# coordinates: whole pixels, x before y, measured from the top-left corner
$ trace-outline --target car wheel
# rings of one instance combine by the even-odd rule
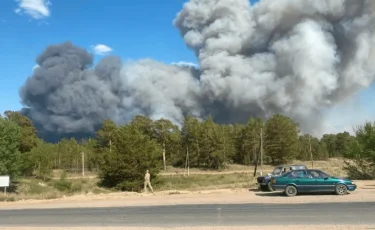
[[[264,192],[268,191],[268,187],[265,185],[261,185],[260,188],[260,190]]]
[[[268,190],[271,191],[273,191],[271,183],[271,182],[272,181],[268,182],[267,187],[268,185]]]
[[[347,193],[347,189],[346,185],[342,184],[338,184],[337,186],[336,184],[335,193],[338,195],[346,195]]]
[[[285,194],[289,197],[292,197],[297,195],[297,188],[295,186],[291,185],[287,186],[285,190]]]

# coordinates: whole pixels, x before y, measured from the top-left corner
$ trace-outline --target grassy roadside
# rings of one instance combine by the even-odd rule
[[[169,168],[166,173],[161,173],[156,181],[152,182],[155,191],[174,191],[177,193],[182,190],[189,191],[194,191],[216,189],[251,188],[255,183],[253,176],[254,167],[235,165],[229,165],[229,167],[221,172],[209,170],[192,169],[189,176],[184,176],[184,169]],[[86,179],[80,178],[79,174],[75,175],[68,175],[63,179],[59,179],[61,175],[55,174],[55,178],[47,182],[43,182],[36,179],[21,179],[16,193],[11,193],[5,196],[0,192],[0,201],[14,201],[32,199],[44,200],[51,199],[61,198],[66,196],[92,194],[102,194],[116,192],[118,191],[101,188],[97,185],[98,180],[94,174],[88,174]],[[318,168],[334,176],[345,176],[343,169],[343,160],[337,159],[332,159],[328,161],[318,161],[314,162],[314,168]],[[272,172],[273,166],[263,166],[264,173]],[[291,162],[294,164],[304,164],[311,169],[311,162]]]
[[[254,166],[249,166],[232,164],[228,164],[226,167],[220,170],[216,170],[193,168],[189,168],[190,175],[203,175],[222,174],[243,173],[254,173]],[[344,164],[344,160],[339,158],[332,158],[326,161],[314,161],[314,166],[313,168],[320,169],[331,175],[336,176],[346,176],[343,168]],[[167,170],[159,173],[160,176],[169,176],[174,175],[176,176],[180,175],[184,175],[188,172],[183,168],[176,168],[171,166],[167,166]],[[312,168],[312,165],[311,161],[293,161],[288,164],[305,164],[308,168]],[[263,173],[268,173],[272,172],[275,166],[269,165],[263,165]],[[70,173],[66,176],[69,178],[80,178],[82,177],[80,173]],[[85,178],[95,178],[98,176],[93,172],[85,172]],[[53,173],[52,178],[59,179],[62,172],[56,169]],[[258,172],[260,171],[260,167],[258,167]]]
[[[91,195],[115,192],[117,191],[113,190],[101,188],[97,185],[99,179],[93,178],[87,179],[67,179],[63,180],[53,179],[47,182],[43,182],[36,179],[21,179],[16,193],[10,193],[5,196],[0,193],[0,201],[12,201],[27,200],[31,199],[36,200],[44,200],[60,198],[67,196],[80,195]],[[233,173],[229,174],[210,175],[170,176],[160,176],[157,180],[152,183],[155,191],[175,190],[177,193],[182,190],[187,191],[192,191],[214,189],[237,188],[248,188],[254,185],[252,174],[246,173]]]
[[[254,185],[253,177],[251,173],[232,173],[228,174],[217,174],[201,175],[197,175],[181,176],[183,175],[173,176],[169,175],[160,177],[160,181],[157,185],[157,190],[187,190],[192,191],[210,189],[238,188],[249,188]]]

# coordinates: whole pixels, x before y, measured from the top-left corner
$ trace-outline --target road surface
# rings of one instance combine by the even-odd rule
[[[366,203],[333,203],[311,204],[239,204],[209,205],[187,205],[165,206],[141,207],[99,208],[63,209],[44,209],[22,210],[4,210],[0,211],[0,227],[13,227],[17,226],[30,227],[100,227],[104,226],[139,227],[183,227],[206,226],[253,226],[276,225],[284,225],[335,224],[344,225],[348,224],[353,225],[361,224],[366,225],[371,225],[375,224],[375,202],[368,202]]]

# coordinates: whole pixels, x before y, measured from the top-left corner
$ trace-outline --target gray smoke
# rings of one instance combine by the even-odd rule
[[[92,69],[92,56],[86,51],[68,42],[50,46],[36,59],[39,66],[21,89],[20,95],[29,115],[46,130],[60,133],[93,132],[103,119],[110,118],[120,124],[125,123],[139,113],[155,119],[163,117],[178,123],[182,122],[185,115],[190,114],[203,118],[210,114],[219,122],[244,122],[251,116],[271,117],[275,112],[290,116],[298,121],[305,132],[316,131],[324,118],[324,111],[373,82],[375,70],[374,0],[263,0],[251,7],[248,0],[190,0],[177,15],[173,22],[180,32],[185,42],[195,53],[199,61],[199,70],[191,66],[169,65],[148,59],[124,63],[117,57],[110,56],[103,59]]]

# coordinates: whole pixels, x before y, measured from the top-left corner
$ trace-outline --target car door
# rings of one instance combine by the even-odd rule
[[[315,183],[314,190],[314,191],[319,192],[327,192],[334,191],[334,183],[328,179],[330,178],[325,174],[318,170],[311,170],[310,172],[311,176]]]
[[[314,185],[314,181],[310,179],[307,175],[307,174],[306,170],[297,170],[292,173],[293,177],[293,182],[297,187],[297,189],[301,192],[309,192]]]

